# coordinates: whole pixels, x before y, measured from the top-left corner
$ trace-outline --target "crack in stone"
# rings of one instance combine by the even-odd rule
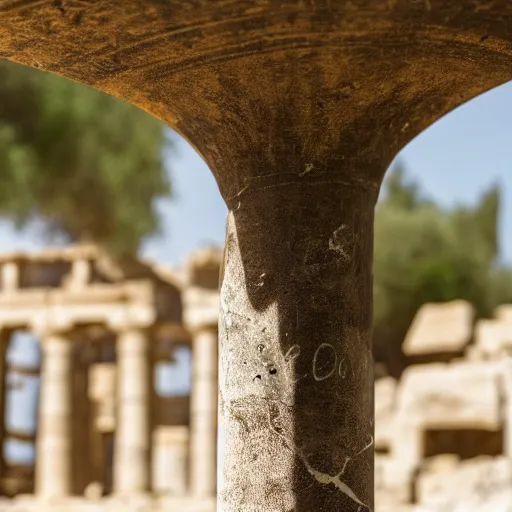
[[[292,453],[297,453],[304,464],[308,472],[320,483],[324,485],[334,484],[339,490],[358,505],[360,511],[362,506],[371,512],[371,508],[361,500],[349,486],[344,482],[340,478],[344,473],[349,462],[363,453],[373,445],[374,440],[372,435],[370,442],[352,457],[346,457],[341,471],[334,476],[315,470],[299,447],[291,440],[281,432],[276,429],[272,423],[272,414],[270,404],[271,400],[263,398],[267,403],[268,409],[268,416],[270,429],[283,440],[285,444]]]
[[[339,478],[343,475],[348,464],[352,459],[360,455],[373,445],[373,436],[370,443],[361,450],[353,457],[345,457],[345,461],[342,470],[337,474],[333,476],[326,473],[323,473],[314,469],[300,450],[296,446],[296,450],[309,473],[320,483],[325,485],[334,484],[340,491],[351,499],[361,507],[363,507],[371,511],[371,509],[368,505],[361,501],[352,489],[344,482]]]
[[[370,510],[369,506],[362,502],[350,487],[342,481],[340,477],[343,475],[346,466],[350,458],[347,457],[347,459],[341,472],[334,476],[328,475],[330,474],[320,472],[314,469],[306,459],[301,455],[301,459],[302,459],[308,471],[319,483],[327,485],[332,483],[343,493],[359,505],[366,508]]]

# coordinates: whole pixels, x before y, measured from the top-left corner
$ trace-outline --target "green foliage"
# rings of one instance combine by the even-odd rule
[[[496,305],[512,300],[512,271],[495,265],[499,250],[498,237],[498,219],[500,200],[500,189],[496,186],[485,192],[474,207],[460,206],[450,210],[443,209],[423,196],[418,184],[407,179],[404,169],[399,165],[385,181],[382,200],[377,204],[375,230],[374,285],[374,343],[376,359],[384,360],[391,366],[401,359],[400,347],[406,332],[418,308],[425,302],[441,302],[459,298],[469,300],[476,308],[478,316],[488,316]]]
[[[12,220],[20,230],[34,219],[43,219],[47,236],[63,235],[70,241],[96,241],[116,255],[134,255],[143,239],[159,230],[159,219],[155,207],[155,199],[170,196],[171,190],[164,166],[164,152],[168,144],[163,123],[136,108],[105,94],[49,74],[5,62],[0,63],[0,215]]]

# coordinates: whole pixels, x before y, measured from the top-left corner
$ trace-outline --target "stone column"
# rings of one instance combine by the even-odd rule
[[[274,174],[263,171],[231,201],[228,220],[224,275],[221,287],[220,350],[220,404],[224,431],[223,486],[219,498],[221,512],[290,511],[368,512],[373,510],[373,416],[373,361],[371,349],[373,220],[378,185],[370,180],[358,180],[342,173],[343,163],[337,167],[313,170],[308,165],[305,172]]]
[[[190,427],[191,431],[190,448],[190,484],[191,494],[196,497],[214,497],[216,492],[217,472],[217,407],[218,385],[218,339],[217,326],[197,329],[193,334],[192,349],[192,382]]]
[[[72,487],[72,426],[71,422],[72,410],[72,376],[73,346],[71,340],[57,334],[51,334],[41,339],[41,346],[43,358],[41,375],[38,428],[37,433],[37,451],[35,484],[36,494],[43,498],[61,498],[70,494]]]
[[[117,389],[118,397],[116,431],[115,435],[114,492],[121,494],[128,494],[146,492],[149,487],[150,449],[150,418],[149,401],[150,397],[149,380],[149,370],[148,339],[145,332],[141,330],[133,329],[122,332],[119,336],[117,342],[117,374],[118,378]]]
[[[6,419],[6,407],[7,399],[6,395],[7,387],[6,385],[7,371],[8,373],[6,356],[10,340],[11,332],[8,331],[0,332],[0,476],[3,476],[5,468],[5,462],[3,454],[4,448],[6,425],[5,421]]]

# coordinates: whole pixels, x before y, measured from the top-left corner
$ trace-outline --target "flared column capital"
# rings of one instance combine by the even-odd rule
[[[487,90],[509,80],[512,60],[509,2],[477,0],[432,0],[415,2],[406,0],[304,1],[194,1],[190,0],[148,1],[139,0],[80,2],[0,0],[0,57],[66,76],[97,88],[132,103],[162,119],[189,140],[211,166],[225,199],[235,196],[251,179],[273,173],[303,173],[313,168],[321,172],[341,172],[378,183],[395,154],[415,136],[451,109]]]

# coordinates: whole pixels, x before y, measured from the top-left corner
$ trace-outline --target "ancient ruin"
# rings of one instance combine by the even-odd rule
[[[376,381],[376,491],[378,511],[440,512],[445,511],[508,511],[512,506],[512,405],[511,366],[512,329],[511,306],[505,305],[496,309],[495,318],[474,320],[472,306],[463,300],[444,304],[426,304],[418,312],[404,343],[409,365],[398,382],[388,377]]]
[[[222,512],[291,511],[361,512],[374,509],[374,456],[373,369],[371,349],[373,213],[383,175],[398,151],[414,137],[454,107],[510,79],[512,60],[511,4],[509,0],[217,0],[0,0],[0,57],[77,80],[132,103],[161,118],[190,141],[212,169],[229,210],[219,332],[221,409],[226,431],[223,483],[218,502]],[[140,338],[127,338],[127,354],[139,346]],[[50,344],[60,355],[60,341]]]
[[[125,500],[128,507],[144,499],[152,509],[162,502],[176,510],[213,510],[216,494],[218,299],[218,281],[222,254],[216,249],[205,249],[191,255],[182,274],[142,261],[116,263],[95,246],[79,246],[63,249],[51,249],[35,254],[7,254],[0,256],[0,325],[2,336],[2,397],[6,397],[5,386],[7,371],[24,374],[39,374],[38,368],[7,367],[5,357],[13,333],[22,330],[36,334],[42,354],[37,433],[32,437],[5,428],[5,399],[1,408],[2,441],[13,438],[34,442],[36,447],[35,467],[11,467],[3,456],[0,471],[0,488],[3,495],[10,496],[33,493],[33,497],[19,497],[11,506],[27,507],[18,510],[40,510],[46,505],[53,510],[69,510],[77,496],[84,503],[111,503],[118,508]],[[191,394],[160,397],[155,388],[155,372],[160,361],[170,362],[180,347],[192,352]]]
[[[78,246],[32,254],[1,254],[0,318],[2,329],[3,377],[2,438],[33,442],[37,448],[35,465],[13,466],[1,458],[0,488],[3,495],[14,499],[0,502],[0,510],[26,512],[45,510],[68,512],[118,510],[171,511],[209,512],[215,510],[217,426],[217,325],[219,314],[218,284],[222,261],[221,251],[211,247],[192,254],[181,271],[143,261],[118,264],[95,246]],[[425,304],[417,314],[402,345],[409,364],[399,381],[384,376],[375,382],[375,449],[377,512],[506,511],[512,502],[512,305],[497,307],[494,318],[475,320],[472,305],[460,300],[441,304]],[[5,428],[6,374],[41,375],[37,433],[32,436]],[[157,394],[154,377],[157,363],[171,360],[180,347],[192,351],[191,394],[164,397]],[[13,333],[21,329],[37,333],[43,357],[41,368],[11,366],[4,359]],[[336,368],[342,378],[355,369],[348,362]],[[318,378],[327,378],[320,364],[314,370]]]

